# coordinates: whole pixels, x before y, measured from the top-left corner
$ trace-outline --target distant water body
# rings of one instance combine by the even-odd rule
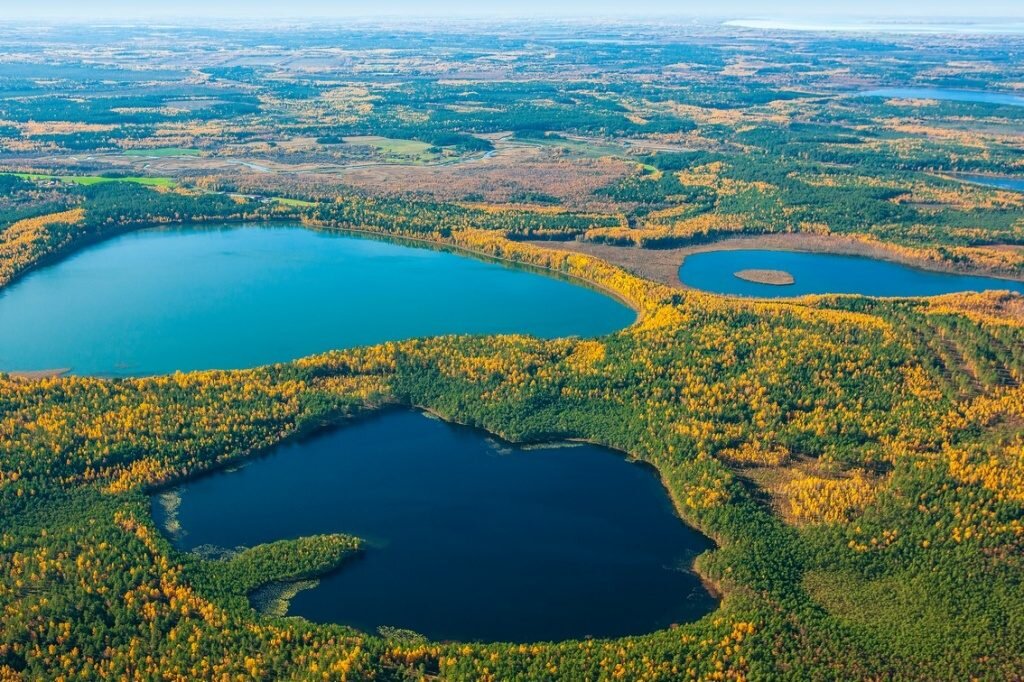
[[[898,99],[925,99],[966,102],[974,102],[1014,106],[1024,106],[1024,96],[1006,93],[937,88],[882,88],[864,91],[858,94],[864,97],[880,97]]]
[[[863,33],[918,34],[973,34],[987,35],[1024,34],[1024,22],[995,23],[991,22],[966,22],[962,23],[942,22],[870,22],[860,21],[840,22],[809,22],[778,20],[741,19],[723,22],[725,26],[765,30],[820,32]]]
[[[996,176],[969,174],[963,174],[955,177],[960,180],[972,183],[984,185],[999,189],[1014,191],[1024,192],[1024,178],[1011,177],[1007,176]]]

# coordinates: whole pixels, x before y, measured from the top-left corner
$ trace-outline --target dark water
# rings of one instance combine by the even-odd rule
[[[1024,192],[1024,178],[1011,177],[1007,176],[996,176],[968,174],[958,175],[958,179],[973,183],[980,184],[1000,189]]]
[[[231,547],[319,533],[344,532],[362,537],[370,544],[363,556],[294,598],[289,613],[320,622],[344,623],[371,632],[383,624],[411,629],[435,639],[531,641],[644,633],[702,616],[716,605],[690,568],[694,557],[711,546],[708,540],[680,521],[652,469],[629,462],[620,454],[594,446],[517,449],[496,443],[480,431],[456,426],[412,412],[391,412],[280,448],[234,472],[215,473],[182,486],[177,519],[184,534],[174,540],[184,550],[207,544]],[[167,515],[156,497],[153,514],[163,524]]]
[[[295,227],[246,227],[208,228],[186,227],[135,232],[100,244],[31,274],[0,293],[0,371],[69,368],[76,374],[151,374],[182,370],[246,367],[292,359],[322,351],[414,337],[453,333],[525,333],[543,337],[603,335],[629,325],[636,317],[630,309],[596,291],[533,272],[434,250]]]
[[[893,88],[883,88],[865,91],[859,94],[866,97],[880,97],[900,99],[928,99],[952,101],[974,102],[1015,106],[1024,106],[1024,96],[1005,93],[922,87],[895,87]]]
[[[811,294],[841,293],[877,296],[926,296],[965,291],[1008,290],[1024,293],[1024,283],[995,278],[926,271],[891,262],[862,257],[769,250],[723,250],[699,253],[687,256],[680,270],[680,279],[686,284],[695,288],[717,293],[761,297],[784,297]],[[795,284],[786,286],[777,286],[754,283],[737,278],[733,273],[745,269],[762,269],[783,270],[794,276]]]

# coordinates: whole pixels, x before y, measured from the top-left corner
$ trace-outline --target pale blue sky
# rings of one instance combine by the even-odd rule
[[[783,16],[794,17],[897,15],[920,17],[965,16],[991,17],[995,16],[1024,17],[1024,0],[981,0],[974,2],[959,0],[762,0],[500,0],[437,0],[431,1],[395,0],[41,0],[35,2],[0,0],[0,18],[17,19],[139,19],[155,17],[258,19],[262,17],[391,16],[569,16],[578,17],[664,15],[763,17]]]

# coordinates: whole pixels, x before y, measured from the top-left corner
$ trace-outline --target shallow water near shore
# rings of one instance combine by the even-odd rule
[[[372,633],[380,626],[404,627],[438,640],[532,641],[639,634],[700,618],[717,604],[690,568],[696,555],[712,547],[711,542],[679,520],[653,468],[629,462],[621,453],[590,445],[517,448],[494,440],[478,430],[457,426],[410,411],[391,411],[278,448],[232,472],[219,472],[191,481],[170,492],[178,502],[172,513],[155,496],[152,510],[160,525],[178,529],[173,542],[186,551],[206,545],[232,547],[319,533],[342,532],[364,537],[368,546],[363,555],[293,597],[288,613],[315,621],[347,624]]]
[[[236,226],[153,229],[127,234],[91,247],[32,273],[0,292],[0,371],[25,371],[67,368],[74,374],[147,375],[181,370],[230,369],[284,361],[324,351],[416,337],[456,333],[523,333],[548,338],[564,336],[598,336],[629,326],[636,314],[621,303],[592,289],[533,271],[438,250],[338,233],[316,232],[296,226]]]
[[[859,294],[873,296],[928,296],[966,291],[1007,290],[1024,293],[1024,283],[996,278],[927,271],[896,263],[864,257],[802,252],[752,249],[709,251],[692,254],[686,257],[679,271],[680,280],[688,286],[715,293],[769,298],[790,297],[811,294]],[[734,272],[752,269],[777,270],[792,274],[794,283],[783,287],[744,280],[734,276]]]

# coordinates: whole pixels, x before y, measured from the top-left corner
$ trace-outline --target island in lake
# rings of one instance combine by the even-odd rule
[[[794,278],[790,273],[781,270],[763,269],[746,269],[734,272],[734,276],[742,280],[760,284],[779,286],[785,286],[792,285],[796,282]]]

